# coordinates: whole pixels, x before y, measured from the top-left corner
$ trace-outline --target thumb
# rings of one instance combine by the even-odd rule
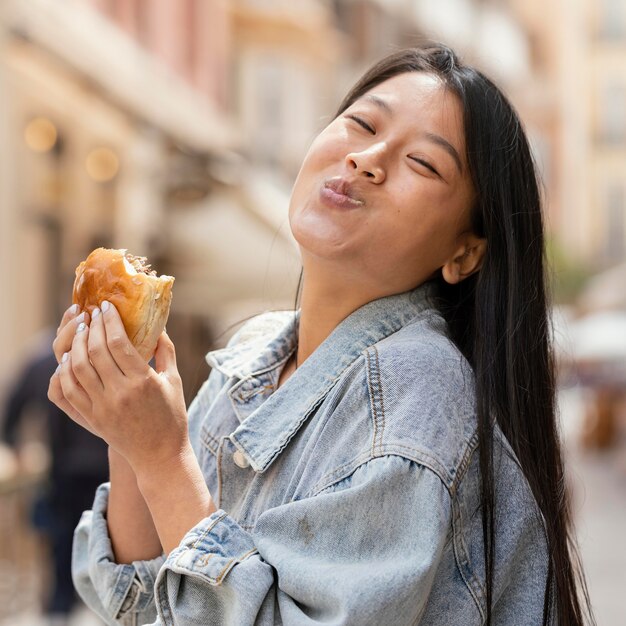
[[[159,337],[154,355],[155,361],[155,369],[158,373],[165,372],[169,374],[177,372],[175,346],[165,331],[163,331]]]

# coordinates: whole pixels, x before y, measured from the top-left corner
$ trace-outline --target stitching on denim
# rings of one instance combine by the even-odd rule
[[[220,507],[222,498],[222,476],[223,472],[222,468],[223,456],[223,443],[226,437],[223,437],[217,449],[216,460],[216,470],[218,487],[217,496],[217,502],[215,502],[216,506]]]
[[[204,429],[201,432],[201,441],[209,451],[215,455],[217,454],[217,450],[219,447],[219,439],[215,438],[208,430]]]
[[[379,453],[382,454],[382,449],[385,425],[386,421],[385,417],[384,402],[384,395],[380,375],[379,358],[378,351],[375,344],[373,348],[375,354],[376,364],[376,374],[378,386],[378,391],[380,395],[380,401],[382,417],[380,432],[379,437]]]
[[[220,573],[216,580],[216,582],[218,585],[222,583],[223,579],[233,566],[240,563],[247,558],[257,551],[257,549],[253,548],[239,557],[235,557],[229,560]]]
[[[116,591],[122,587],[126,587],[126,595],[130,591],[133,582],[135,578],[135,568],[131,565],[123,565],[107,597],[106,605],[115,607],[114,615],[118,615],[124,602],[125,596],[120,600],[116,599]]]
[[[220,585],[226,575],[234,565],[240,563],[248,557],[257,551],[257,549],[253,548],[239,557],[234,557],[229,560],[223,568],[218,577],[214,579],[217,585]]]
[[[273,383],[268,385],[264,385],[258,388],[253,389],[248,392],[240,394],[240,398],[245,401],[247,401],[259,394],[263,392],[274,388]]]
[[[376,438],[378,430],[377,411],[375,396],[372,386],[371,365],[370,354],[369,350],[366,351],[367,373],[367,382],[370,399],[370,405],[372,409],[372,415],[374,424],[371,451],[371,456],[375,457]]]
[[[424,466],[437,474],[452,496],[451,486],[453,482],[448,471],[442,463],[435,457],[431,455],[426,451],[401,444],[392,444],[386,443],[381,449],[379,456],[390,455],[400,456]],[[360,456],[355,457],[322,476],[317,482],[313,488],[312,493],[314,495],[338,482],[337,475],[341,475],[347,468],[367,462],[378,457],[363,452]],[[404,450],[407,450],[413,454],[409,456]],[[344,474],[344,477],[355,470],[349,472]],[[325,485],[320,488],[319,485]]]
[[[474,575],[470,569],[470,579],[467,578],[463,566],[462,560],[469,565],[469,560],[464,544],[459,545],[458,540],[461,534],[462,523],[460,509],[456,497],[452,498],[453,516],[452,514],[453,531],[453,549],[455,557],[455,563],[461,577],[466,585],[470,594],[474,600],[481,617],[481,622],[485,617],[483,607],[474,587],[478,585]],[[479,584],[477,589],[482,593]]]
[[[141,583],[137,580],[137,576],[135,576],[127,593],[116,615],[116,619],[125,619],[131,610],[138,608],[137,606],[141,591],[140,587]]]
[[[181,564],[177,560],[175,568],[171,568],[172,572],[179,575],[189,575],[203,580],[207,580],[212,584],[221,585],[225,577],[233,566],[241,562],[253,554],[258,552],[256,547],[239,556],[230,558],[222,568],[217,576],[212,576],[208,574]],[[221,556],[216,554],[207,554],[203,561],[202,566],[206,566],[210,559]]]
[[[312,497],[319,494],[326,489],[341,481],[355,471],[360,466],[376,458],[365,452],[362,454],[354,458],[329,472],[319,479],[307,497]]]
[[[405,453],[393,451],[394,446],[386,444],[383,449],[381,455],[374,457],[362,455],[354,458],[350,461],[337,468],[320,479],[306,497],[313,497],[334,486],[349,476],[361,466],[373,460],[382,456],[395,456],[415,463],[429,470],[437,476],[448,492],[451,498],[453,497],[449,483],[446,479],[447,472],[443,472],[440,464],[433,458],[434,464],[429,463],[428,461],[417,457],[410,457]],[[404,446],[398,445],[394,447],[402,448]]]
[[[304,422],[308,419],[311,414],[325,399],[329,392],[336,383],[345,373],[350,368],[351,368],[358,359],[360,354],[355,359],[333,378],[329,382],[305,411],[297,424],[287,433],[277,449],[272,450],[271,452],[260,459],[261,470],[265,469],[284,449],[288,444]],[[254,457],[245,444],[239,437],[238,440],[239,443],[250,456]]]
[[[193,549],[197,549],[199,542],[205,538],[208,534],[214,528],[216,524],[223,520],[227,515],[227,513],[225,513],[213,521],[208,528],[206,528],[190,547]]]
[[[168,599],[167,598],[167,593],[159,593],[158,586],[155,590],[155,595],[157,602],[158,608],[160,608],[164,619],[163,620],[166,625],[171,620],[171,611]],[[162,580],[159,586],[165,586]]]
[[[452,481],[451,488],[454,493],[456,493],[458,486],[464,477],[469,467],[473,455],[478,445],[478,436],[477,431],[475,431],[469,441],[463,454],[457,470]]]
[[[206,576],[209,578],[213,580],[214,580],[217,585],[221,584],[221,583],[227,572],[236,559],[234,557],[230,559],[229,559],[217,577]]]
[[[414,454],[409,459],[428,467],[438,474],[449,491],[453,481],[448,470],[437,457],[429,453],[428,451],[399,443],[387,443],[384,447],[385,453],[390,454],[389,450],[401,449],[410,451]]]

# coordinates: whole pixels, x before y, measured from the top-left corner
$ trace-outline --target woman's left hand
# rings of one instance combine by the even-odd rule
[[[136,473],[174,461],[189,449],[186,409],[181,378],[177,369],[174,345],[165,332],[160,335],[155,355],[155,371],[143,359],[129,340],[118,312],[112,303],[103,303],[101,311],[94,310],[90,326],[80,324],[74,337],[71,350],[61,364],[58,373],[65,398],[87,421],[92,428],[113,448],[125,457]]]

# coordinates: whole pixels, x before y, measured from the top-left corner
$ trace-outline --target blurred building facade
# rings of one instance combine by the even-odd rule
[[[3,91],[0,125],[5,153],[14,156],[2,162],[2,260],[14,299],[1,310],[0,392],[26,339],[43,326],[57,323],[62,310],[69,304],[75,265],[96,245],[118,246],[149,257],[159,272],[177,276],[169,330],[181,354],[181,366],[192,395],[207,370],[197,371],[201,351],[233,322],[264,309],[293,307],[299,267],[297,248],[287,221],[289,192],[309,143],[331,118],[346,90],[368,65],[391,51],[428,38],[445,40],[503,84],[524,118],[551,197],[551,212],[565,204],[557,190],[561,145],[551,73],[553,54],[536,55],[537,25],[521,0],[500,3],[463,0],[417,3],[405,0],[303,0],[299,2],[239,0],[62,0],[9,1],[2,3],[0,87]]]
[[[562,0],[550,4],[536,0],[518,0],[515,6],[531,34],[535,51],[550,79],[558,122],[554,145],[556,155],[555,174],[558,184],[551,201],[556,208],[553,226],[566,252],[593,272],[600,271],[626,261],[626,3],[620,0]]]
[[[288,306],[295,288],[282,278],[272,291],[272,271],[297,265],[295,244],[276,229],[276,219],[266,219],[262,205],[240,183],[251,179],[255,164],[242,157],[242,136],[238,120],[231,113],[231,7],[224,1],[186,0],[182,2],[88,2],[37,0],[28,3],[4,1],[0,8],[0,88],[3,94],[0,116],[0,135],[4,152],[0,173],[2,193],[1,252],[8,294],[1,310],[0,398],[28,341],[38,330],[58,323],[62,311],[70,304],[75,265],[96,245],[123,247],[136,254],[147,255],[159,271],[178,277],[168,330],[178,345],[183,379],[191,381],[215,332],[228,322],[267,308]],[[192,380],[186,391],[191,395],[201,381]],[[275,255],[274,269],[266,263],[270,250]]]
[[[571,183],[563,187],[563,203],[568,209],[561,226],[563,237],[597,270],[626,261],[626,4],[620,0],[587,0],[574,3],[564,15],[567,31],[563,33],[560,65],[563,83],[561,105],[564,127],[568,129],[563,135],[563,179]]]

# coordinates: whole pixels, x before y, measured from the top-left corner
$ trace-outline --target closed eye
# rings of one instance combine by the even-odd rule
[[[440,176],[439,172],[431,165],[427,162],[421,159],[420,159],[413,157],[408,157],[424,166],[438,176]]]
[[[375,130],[370,126],[365,121],[360,118],[356,116],[351,114],[352,115],[347,115],[347,117],[353,120],[369,132],[373,134],[375,134]]]

